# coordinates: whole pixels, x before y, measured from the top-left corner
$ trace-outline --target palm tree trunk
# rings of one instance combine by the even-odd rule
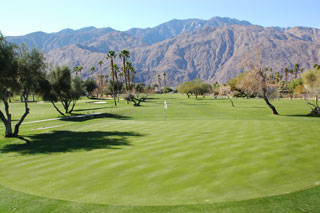
[[[125,82],[126,87],[127,91],[129,91],[128,88],[127,78],[126,71],[125,61],[125,57],[123,57],[123,70]]]
[[[113,80],[112,83],[112,89],[114,101],[115,106],[117,106],[117,105],[114,89],[114,76],[115,76],[113,63],[113,59],[111,57],[111,67]]]
[[[117,92],[118,104],[119,102],[119,82],[117,74],[117,72],[115,72],[115,74],[117,85]]]
[[[103,95],[103,80],[102,71],[102,67],[100,64],[100,96],[102,99]]]
[[[288,80],[288,73],[286,71],[285,76],[285,82],[289,81]]]
[[[128,91],[132,90],[131,89],[130,84],[130,71],[131,70],[127,69],[128,81]]]

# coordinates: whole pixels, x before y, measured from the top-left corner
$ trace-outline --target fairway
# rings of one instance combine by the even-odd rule
[[[134,107],[121,100],[119,107],[114,107],[111,100],[104,104],[93,103],[92,100],[84,99],[78,102],[75,113],[80,114],[98,113],[84,117],[24,124],[21,128],[21,135],[31,140],[32,144],[26,144],[23,140],[0,137],[0,185],[16,191],[47,198],[98,204],[144,206],[200,204],[208,204],[220,202],[245,200],[289,193],[311,188],[320,184],[320,164],[318,160],[320,147],[320,118],[304,116],[310,111],[303,100],[273,100],[281,116],[274,116],[261,99],[233,99],[236,107],[232,107],[229,101],[224,99],[214,99],[210,97],[195,99],[180,95],[169,95],[154,95],[139,107]],[[59,115],[48,102],[31,103],[31,112],[25,122],[55,118]],[[14,119],[23,108],[23,104],[15,103],[12,107]],[[167,101],[168,109],[165,113],[163,101]],[[2,124],[0,130],[3,134],[4,128]]]

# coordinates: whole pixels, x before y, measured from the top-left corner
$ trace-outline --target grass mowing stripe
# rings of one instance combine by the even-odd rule
[[[79,121],[50,121],[48,125],[68,124],[53,130],[41,130],[28,133],[28,126],[21,132],[31,138],[38,134],[53,133],[53,137],[60,146],[61,152],[52,152],[45,138],[38,141],[50,151],[46,153],[23,153],[24,147],[1,153],[0,158],[3,163],[0,167],[0,183],[24,192],[55,198],[107,204],[148,205],[166,205],[208,203],[253,198],[286,193],[310,187],[319,180],[319,163],[314,161],[320,148],[317,142],[319,123],[318,118],[298,116],[272,116],[261,100],[235,100],[236,108],[232,108],[227,101],[210,99],[188,100],[184,97],[174,95],[165,97],[158,96],[151,102],[146,102],[142,108],[135,108],[124,104],[117,108],[112,108],[112,113],[122,116],[126,115],[125,119],[113,117],[96,118]],[[291,107],[285,115],[302,114],[306,111],[301,101],[294,101],[294,112]],[[280,112],[292,106],[292,101],[275,101]],[[168,99],[168,107],[167,121],[163,119],[163,98]],[[104,145],[115,141],[126,142],[121,145]],[[23,173],[29,181],[24,183],[20,178]],[[84,109],[87,103],[80,101],[79,106]],[[31,161],[32,157],[39,157],[39,162]],[[111,108],[101,109],[101,111],[110,113]],[[10,145],[22,143],[18,141],[10,141]],[[7,147],[5,142],[1,147]],[[92,147],[91,143],[99,145]]]

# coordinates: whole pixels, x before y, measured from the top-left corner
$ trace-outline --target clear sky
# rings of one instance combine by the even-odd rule
[[[56,32],[66,28],[78,29],[84,27],[90,26],[101,27],[111,27],[117,30],[126,30],[135,27],[143,28],[155,26],[175,18],[180,19],[194,18],[207,19],[215,16],[228,17],[249,21],[254,24],[261,25],[266,27],[271,26],[289,27],[296,26],[303,26],[320,28],[320,0],[49,0],[1,0],[0,9],[0,30],[5,36],[16,35],[21,35],[36,31],[52,32]]]

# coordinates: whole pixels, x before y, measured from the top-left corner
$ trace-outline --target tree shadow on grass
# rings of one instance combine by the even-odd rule
[[[249,108],[254,109],[260,109],[264,108],[264,109],[268,107],[266,106],[240,106],[236,108],[244,108],[251,109]]]
[[[26,143],[6,144],[0,151],[4,153],[16,152],[23,155],[34,154],[43,154],[58,153],[71,152],[79,150],[84,150],[88,151],[96,149],[118,149],[124,146],[130,146],[128,139],[128,137],[140,137],[144,135],[134,132],[124,132],[114,131],[110,132],[94,131],[85,132],[63,131],[53,131],[53,132],[34,135],[28,137],[30,142]]]
[[[320,115],[314,114],[307,114],[303,115],[301,114],[298,114],[294,115],[281,115],[279,116],[293,117],[299,117],[314,118],[320,118]]]
[[[98,107],[94,108],[80,109],[73,110],[73,112],[89,111],[98,110],[100,109],[111,108],[110,106],[107,106],[103,107]]]
[[[65,117],[61,118],[62,121],[66,121],[81,122],[94,119],[105,118],[109,118],[123,120],[127,120],[131,118],[127,116],[123,116],[118,114],[105,113],[97,114],[82,114],[72,113],[72,116],[70,117]]]

